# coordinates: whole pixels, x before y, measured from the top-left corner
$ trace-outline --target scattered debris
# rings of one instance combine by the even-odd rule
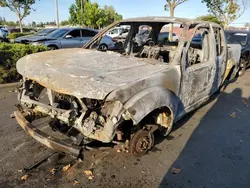
[[[22,173],[23,171],[23,169],[19,169],[18,171],[17,169],[18,173]]]
[[[23,176],[22,175],[21,180],[26,181],[28,179],[29,175],[27,174]]]
[[[233,118],[236,118],[236,113],[234,112],[229,115]]]
[[[10,115],[11,118],[15,118],[14,114],[13,113],[11,114]]]
[[[79,182],[75,179],[73,183],[73,187],[74,186],[77,184],[79,184]]]
[[[50,169],[50,172],[53,176],[56,172],[56,169],[55,168],[51,168],[53,169]]]
[[[121,150],[119,149],[116,151],[119,153],[121,153]]]
[[[95,177],[94,176],[92,170],[84,170],[84,172],[90,181],[91,180]]]
[[[249,102],[245,99],[242,99],[242,103],[247,107],[249,106],[248,103]]]
[[[64,166],[62,170],[65,172],[71,167],[71,164],[67,164],[69,165]]]
[[[239,112],[243,112],[241,110],[237,109],[235,109]]]
[[[143,173],[145,174],[145,171],[143,169],[142,172]]]
[[[174,166],[171,170],[172,175],[173,174],[177,174],[181,172],[181,169],[177,168],[174,168]]]

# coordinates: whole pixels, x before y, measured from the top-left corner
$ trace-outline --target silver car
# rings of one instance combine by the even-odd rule
[[[30,44],[35,45],[42,45],[46,46],[52,50],[64,48],[80,48],[88,41],[99,32],[96,30],[84,28],[61,28],[54,31],[48,35],[46,36],[41,37],[37,37],[35,41],[30,41]],[[114,46],[114,42],[113,42],[111,37],[107,36],[105,36],[101,42],[98,48],[100,48],[103,50],[112,49]]]

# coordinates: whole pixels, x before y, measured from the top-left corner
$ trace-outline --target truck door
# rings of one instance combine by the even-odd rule
[[[181,62],[182,66],[182,75],[180,95],[182,102],[186,111],[190,108],[201,102],[206,100],[214,91],[213,87],[217,87],[217,82],[219,82],[217,76],[218,69],[215,45],[215,40],[213,30],[210,24],[204,23],[206,24],[199,24],[193,29],[191,38],[186,44],[183,50],[182,58]],[[200,41],[194,40],[192,39],[197,36],[200,36]]]

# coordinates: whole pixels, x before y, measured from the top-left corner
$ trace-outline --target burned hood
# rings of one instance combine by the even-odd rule
[[[138,59],[124,57],[119,54],[111,52],[102,52],[93,50],[75,49],[64,49],[60,50],[52,51],[38,53],[26,56],[20,59],[17,63],[17,70],[25,78],[34,80],[46,87],[58,92],[75,96],[82,99],[83,97],[96,99],[104,99],[107,94],[120,87],[140,81],[157,73],[164,69],[167,65],[155,65],[144,62]]]

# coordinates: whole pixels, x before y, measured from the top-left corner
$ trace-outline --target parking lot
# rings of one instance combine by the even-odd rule
[[[54,152],[41,145],[27,135],[11,116],[11,113],[15,110],[16,96],[15,88],[10,88],[0,89],[0,172],[0,187],[118,187],[207,187],[205,188],[214,187],[249,187],[250,181],[250,173],[249,169],[250,161],[250,152],[249,148],[250,142],[250,119],[249,115],[250,95],[250,71],[247,71],[245,75],[234,82],[227,85],[221,92],[213,97],[210,102],[196,111],[188,115],[176,124],[174,129],[170,136],[166,139],[158,137],[155,147],[144,156],[140,158],[136,158],[127,153],[119,153],[115,150],[110,148],[99,151],[89,151],[85,152],[83,162],[78,162],[74,163],[74,159],[68,156],[59,160],[57,155],[54,155],[38,167],[26,172],[21,169],[31,166],[45,157],[50,155]],[[83,170],[89,170],[94,173],[89,180]],[[72,167],[63,172],[62,168],[70,163]],[[28,175],[27,180],[21,180],[21,176]]]

